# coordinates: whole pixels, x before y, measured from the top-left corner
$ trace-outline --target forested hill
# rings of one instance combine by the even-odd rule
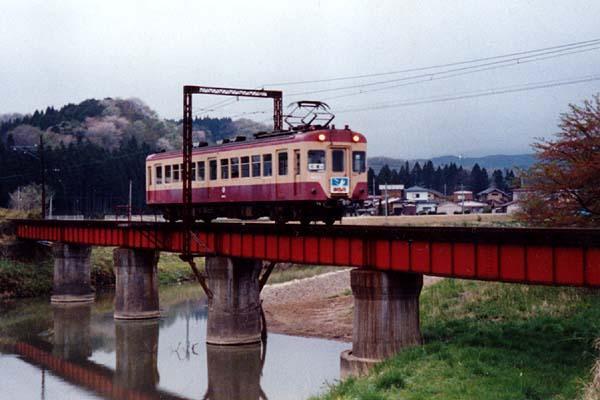
[[[164,149],[168,150],[181,147],[181,120],[161,120],[155,112],[138,99],[117,99],[107,98],[102,100],[89,99],[77,104],[68,104],[58,109],[49,106],[44,110],[36,110],[32,115],[0,115],[0,141],[9,146],[32,146],[38,143],[40,134],[43,134],[48,146],[55,147],[61,144],[66,145],[83,140],[109,150],[114,150],[133,137],[141,144],[146,144],[152,149]],[[209,142],[236,135],[249,135],[257,131],[269,129],[268,127],[246,119],[234,120],[227,118],[194,118],[194,140],[205,140]]]
[[[144,162],[147,155],[153,152],[181,148],[182,121],[160,119],[154,111],[138,99],[117,99],[107,98],[102,100],[90,99],[77,104],[69,104],[57,109],[50,107],[29,115],[8,114],[0,115],[0,207],[16,206],[24,208],[38,206],[36,202],[28,202],[25,194],[32,191],[21,189],[32,184],[39,184],[41,180],[41,165],[38,144],[42,134],[45,144],[44,157],[46,161],[46,181],[54,212],[61,214],[82,214],[94,216],[115,212],[117,206],[126,204],[128,200],[129,182],[133,184],[133,206],[138,210],[145,208],[144,182]],[[267,126],[245,119],[238,120],[203,117],[193,119],[194,141],[204,140],[211,142],[227,137],[238,135],[248,136],[257,131],[268,130]]]

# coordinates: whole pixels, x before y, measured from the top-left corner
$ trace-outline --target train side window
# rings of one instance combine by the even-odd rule
[[[194,181],[196,180],[196,162],[192,162],[191,165],[191,170],[190,172],[191,176],[191,180]]]
[[[342,149],[335,149],[337,150],[332,150],[332,171],[335,172],[344,172],[345,168],[344,167],[344,159],[345,151]]]
[[[173,182],[178,182],[180,179],[180,167],[178,164],[174,164],[172,168],[173,168]]]
[[[214,159],[209,161],[209,174],[210,180],[216,180],[217,178],[217,160]]]
[[[260,155],[253,155],[252,158],[252,177],[259,177],[261,174],[261,166]]]
[[[237,178],[239,178],[239,158],[237,157],[233,157],[235,158],[231,158],[230,162],[231,168],[231,177],[232,179]]]
[[[288,174],[288,153],[286,152],[279,152],[278,155],[278,175],[282,176]]]
[[[157,165],[155,168],[156,184],[162,184],[162,165]]]
[[[366,155],[364,151],[354,151],[352,156],[353,172],[358,173],[362,173],[366,171]]]
[[[229,160],[227,159],[221,159],[221,179],[228,179],[229,177]]]
[[[270,154],[264,154],[263,157],[263,176],[272,176],[272,155]]]
[[[308,150],[308,172],[321,172],[325,170],[326,160],[326,154],[324,150]]]
[[[147,185],[150,186],[152,185],[152,167],[148,166],[147,169]]]
[[[243,178],[248,177],[250,176],[250,172],[249,157],[247,156],[243,156],[245,157],[241,157],[241,177]]]
[[[205,161],[199,161],[198,164],[198,180],[200,181],[204,181],[205,179]]]
[[[167,165],[165,166],[164,175],[164,183],[169,184],[167,183],[171,183],[171,165]]]

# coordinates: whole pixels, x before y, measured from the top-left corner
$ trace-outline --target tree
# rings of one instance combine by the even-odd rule
[[[492,176],[492,186],[504,191],[506,190],[506,186],[502,170],[497,169],[493,171]]]
[[[35,212],[40,212],[41,208],[41,192],[42,190],[41,185],[35,184],[30,184],[26,186],[20,187],[12,193],[10,195],[10,207],[17,210]]]
[[[471,170],[469,178],[469,185],[471,189],[474,193],[478,193],[484,190],[488,187],[489,181],[487,171],[484,167],[483,169],[476,163]]]
[[[522,217],[531,223],[549,225],[592,225],[597,226],[600,222],[600,94],[596,94],[592,100],[587,100],[581,105],[569,105],[569,111],[561,115],[558,133],[555,140],[541,140],[533,145],[538,160],[526,174],[526,180],[530,186],[531,192],[524,204]]]

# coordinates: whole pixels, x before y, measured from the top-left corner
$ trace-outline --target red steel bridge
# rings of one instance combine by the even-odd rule
[[[281,226],[269,223],[225,223],[192,224],[189,248],[195,256],[221,256],[282,262],[366,268],[377,270],[409,272],[436,276],[533,284],[600,287],[600,229],[453,227],[404,227],[400,226],[314,225],[305,226],[290,224]],[[180,253],[184,251],[185,228],[181,223],[97,221],[16,220],[18,238],[95,246],[115,246],[134,249],[147,249]]]

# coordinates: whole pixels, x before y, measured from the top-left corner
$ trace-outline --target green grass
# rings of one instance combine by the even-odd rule
[[[348,380],[333,386],[320,399],[324,400],[359,399],[495,399],[573,399],[582,396],[586,383],[591,380],[590,371],[598,354],[594,347],[594,341],[600,334],[600,293],[582,289],[541,287],[509,284],[461,281],[447,279],[424,290],[421,299],[422,331],[426,345],[403,351],[395,357],[377,366],[368,377]]]
[[[165,285],[179,283],[194,280],[194,276],[188,264],[180,260],[177,254],[164,252],[161,252],[157,268],[159,281],[161,285]],[[114,284],[113,259],[113,247],[94,247],[92,251],[92,283],[98,286],[109,286]],[[203,269],[203,259],[198,259],[197,262],[199,269]]]

